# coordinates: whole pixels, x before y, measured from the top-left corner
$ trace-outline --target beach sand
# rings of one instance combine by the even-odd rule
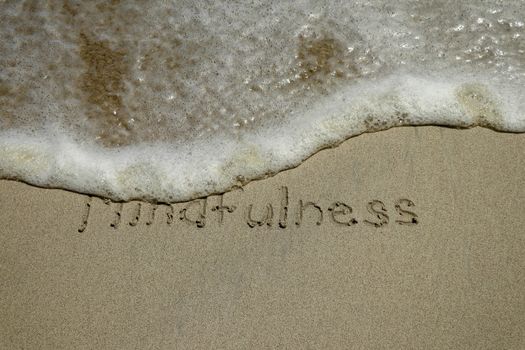
[[[525,134],[500,133],[481,128],[462,130],[438,127],[404,127],[355,137],[332,149],[320,151],[297,168],[251,183],[224,195],[171,206],[134,203],[118,204],[62,190],[40,189],[15,181],[0,180],[0,349],[346,349],[525,349]]]

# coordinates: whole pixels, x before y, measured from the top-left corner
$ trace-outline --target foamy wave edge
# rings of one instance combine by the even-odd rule
[[[523,92],[511,87],[495,84],[480,77],[444,78],[398,74],[379,81],[361,82],[332,94],[314,108],[290,117],[284,126],[260,130],[255,134],[232,140],[214,139],[181,145],[161,143],[129,146],[118,149],[104,149],[95,145],[79,144],[67,135],[48,131],[46,135],[34,135],[13,130],[0,132],[0,177],[20,180],[37,186],[59,188],[95,195],[118,201],[141,200],[166,203],[189,200],[226,191],[237,185],[294,167],[321,149],[335,145],[351,137],[367,132],[383,130],[399,125],[441,125],[459,127],[485,126],[499,131],[525,132]]]

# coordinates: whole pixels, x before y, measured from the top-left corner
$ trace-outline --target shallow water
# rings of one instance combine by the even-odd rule
[[[247,2],[217,1],[196,5],[189,1],[5,1],[0,4],[0,177],[20,179],[41,186],[59,187],[121,200],[138,199],[166,202],[179,201],[226,190],[235,185],[294,166],[321,148],[364,132],[383,130],[394,126],[435,124],[465,127],[479,125],[503,131],[525,132],[525,1],[473,1],[469,3],[452,1],[327,1],[320,4],[315,1],[255,1]]]

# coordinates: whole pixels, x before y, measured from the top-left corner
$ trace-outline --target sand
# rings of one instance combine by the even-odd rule
[[[437,127],[408,127],[354,137],[336,148],[319,152],[299,167],[223,195],[167,207],[135,202],[120,204],[61,190],[42,189],[12,181],[0,180],[0,348],[5,349],[293,349],[445,349],[525,349],[525,134],[506,134],[480,128],[460,130]]]

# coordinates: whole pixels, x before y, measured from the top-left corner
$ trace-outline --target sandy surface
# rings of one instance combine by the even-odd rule
[[[399,128],[356,137],[334,149],[322,151],[297,168],[223,195],[170,207],[136,203],[116,204],[65,191],[40,189],[12,181],[0,181],[0,349],[242,349],[253,348],[312,349],[383,348],[394,349],[525,349],[525,134],[503,134],[484,129],[459,130],[435,127]]]

